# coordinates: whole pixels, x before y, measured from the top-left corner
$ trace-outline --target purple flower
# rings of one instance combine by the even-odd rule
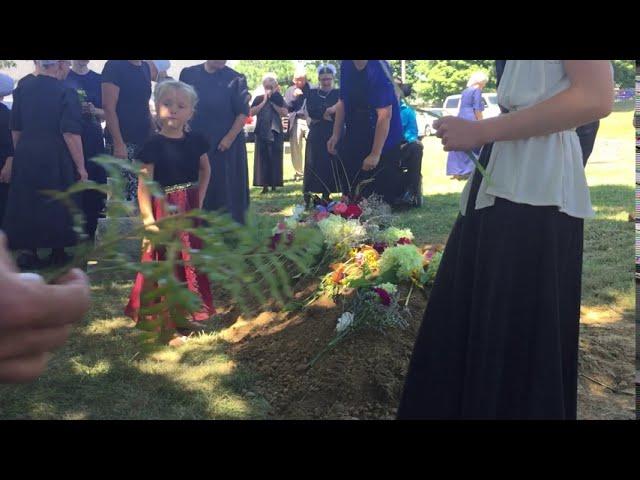
[[[382,254],[384,251],[388,246],[389,245],[385,242],[376,242],[371,246],[380,254]]]
[[[388,292],[385,290],[381,288],[375,287],[373,287],[373,291],[375,291],[379,297],[381,302],[384,306],[389,306],[391,303],[392,299]]]

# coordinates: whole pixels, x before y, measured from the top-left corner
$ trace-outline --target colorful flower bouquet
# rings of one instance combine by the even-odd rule
[[[410,229],[393,226],[390,207],[374,195],[364,200],[356,195],[352,197],[344,196],[337,201],[315,197],[313,210],[307,212],[301,204],[295,207],[292,215],[282,220],[273,230],[272,248],[283,242],[292,242],[294,230],[300,225],[312,226],[319,229],[328,248],[327,252],[333,262],[329,266],[330,271],[322,277],[318,293],[327,294],[343,307],[343,312],[337,320],[336,335],[322,352],[311,361],[311,366],[325,353],[350,334],[363,328],[372,328],[382,331],[390,327],[402,327],[406,325],[409,312],[407,307],[414,287],[421,289],[434,281],[442,253],[434,248],[420,247],[414,244],[414,235]],[[409,286],[409,291],[403,303],[399,302],[399,287],[402,283]]]

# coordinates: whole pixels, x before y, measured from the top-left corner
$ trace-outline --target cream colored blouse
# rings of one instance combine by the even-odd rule
[[[576,131],[572,129],[544,136],[518,140],[495,142],[486,169],[491,178],[491,186],[483,177],[475,204],[475,210],[494,205],[496,196],[518,203],[540,206],[558,206],[560,211],[574,217],[585,218],[594,216],[583,165],[581,148]],[[497,93],[499,104],[511,111],[527,108],[550,98],[569,87],[570,83],[561,60],[508,60]],[[460,205],[461,213],[465,215],[471,184],[471,176],[462,192]]]

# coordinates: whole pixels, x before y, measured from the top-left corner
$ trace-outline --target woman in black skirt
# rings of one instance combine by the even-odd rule
[[[151,73],[149,65],[141,60],[108,60],[103,68],[101,82],[101,91],[104,114],[106,122],[106,152],[117,158],[133,161],[136,157],[141,147],[155,130],[151,114],[149,102],[151,95]],[[130,201],[137,201],[137,176],[132,172],[123,170],[122,174],[126,181],[125,190],[125,198]]]
[[[334,118],[339,97],[339,90],[334,88],[333,85],[336,69],[333,65],[321,65],[318,69],[319,88],[311,89],[306,106],[310,123],[305,155],[303,190],[307,206],[309,206],[311,193],[322,193],[324,199],[328,199],[331,193],[342,191],[342,184],[346,185],[346,179],[340,178],[344,176],[335,155],[331,155],[327,149],[327,143],[333,132]]]
[[[448,240],[413,353],[398,413],[399,419],[575,419],[577,407],[577,370],[584,218],[593,216],[583,165],[581,147],[575,128],[608,115],[613,105],[613,78],[609,61],[532,61],[508,60],[499,83],[498,98],[504,115],[475,122],[449,116],[436,122],[437,134],[447,151],[469,151],[484,144],[480,157],[489,178],[484,178],[477,169],[463,190],[460,213]]]
[[[12,78],[7,75],[0,73],[0,226],[2,225],[9,186],[13,156],[13,145],[10,127],[10,110],[2,101],[4,97],[12,94],[14,83]]]
[[[3,225],[11,249],[27,251],[17,259],[21,268],[34,268],[41,265],[37,255],[37,248],[52,248],[51,263],[58,266],[69,260],[63,248],[75,245],[76,241],[71,215],[66,205],[45,194],[44,190],[64,191],[78,180],[87,180],[88,176],[85,168],[81,138],[82,128],[82,112],[77,92],[65,86],[60,79],[67,73],[63,61],[51,60],[40,60],[41,74],[14,90],[14,101],[11,116],[11,127],[15,150],[11,174],[11,180]]]
[[[264,94],[256,96],[251,106],[249,116],[256,116],[254,163],[254,186],[263,186],[262,194],[267,193],[269,186],[274,192],[277,186],[283,186],[283,166],[284,138],[281,118],[289,113],[283,97],[279,92],[276,76],[268,73],[263,80]]]

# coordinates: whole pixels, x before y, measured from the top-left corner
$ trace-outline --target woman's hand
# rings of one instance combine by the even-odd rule
[[[444,147],[444,151],[468,151],[482,146],[487,142],[484,137],[482,127],[483,122],[467,120],[456,117],[449,116],[436,120],[433,125],[436,129],[436,136],[442,139],[442,144]]]
[[[95,115],[96,111],[96,109],[94,105],[90,102],[83,102],[82,105],[82,113],[84,114],[91,115]]]
[[[113,156],[120,159],[127,159],[128,157],[126,145],[124,143],[120,144],[114,144],[113,149]]]
[[[85,168],[81,168],[83,169],[79,169],[78,172],[80,178],[79,179],[80,182],[83,182],[88,180],[88,173]]]
[[[233,142],[234,141],[228,137],[230,136],[226,135],[221,139],[221,140],[218,146],[218,150],[222,152],[228,150],[231,146]]]
[[[12,163],[8,158],[7,162],[4,167],[0,170],[0,183],[9,183],[11,178],[12,168]]]
[[[328,152],[332,155],[335,155],[337,152],[336,147],[339,140],[338,136],[332,135],[329,139],[327,143],[327,148]]]
[[[380,156],[379,155],[369,154],[364,160],[362,166],[362,170],[367,171],[368,171],[372,170],[376,168],[380,160]]]

